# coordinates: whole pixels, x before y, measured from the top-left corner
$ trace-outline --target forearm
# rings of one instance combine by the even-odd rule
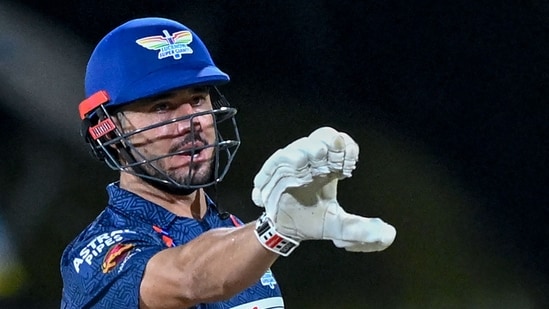
[[[229,297],[255,283],[276,260],[277,255],[266,250],[258,241],[254,233],[255,224],[249,224],[240,228],[216,229],[202,236],[180,252],[181,270],[188,274],[187,269],[192,272],[192,283],[196,292],[196,297],[202,300],[211,300]]]
[[[266,250],[258,241],[254,233],[254,222],[238,228],[232,228],[214,229],[203,234],[185,245],[164,250],[153,257],[147,265],[141,287],[142,308],[153,308],[160,305],[164,308],[190,306],[197,303],[214,301],[228,298],[256,282],[274,262],[278,255]]]

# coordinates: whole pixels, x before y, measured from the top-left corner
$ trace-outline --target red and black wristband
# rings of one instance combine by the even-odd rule
[[[263,246],[269,250],[283,256],[288,256],[294,250],[299,246],[299,241],[297,241],[281,234],[276,231],[274,224],[270,218],[264,212],[261,217],[256,221],[256,226],[255,233],[258,239]]]

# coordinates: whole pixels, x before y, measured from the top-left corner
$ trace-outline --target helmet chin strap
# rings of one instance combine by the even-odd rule
[[[218,213],[218,217],[223,220],[225,220],[229,218],[230,217],[230,213],[224,209],[221,205],[220,198],[219,199],[218,185],[216,182],[214,185],[209,188],[213,192],[214,196],[214,206],[216,209]]]

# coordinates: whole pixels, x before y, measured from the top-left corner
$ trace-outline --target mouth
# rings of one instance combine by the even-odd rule
[[[200,162],[206,160],[206,152],[204,151],[207,147],[206,143],[200,140],[193,140],[195,141],[185,143],[181,145],[173,152],[176,157],[184,158],[188,161],[193,162]]]

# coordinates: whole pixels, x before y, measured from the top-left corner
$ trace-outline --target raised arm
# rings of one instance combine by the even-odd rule
[[[264,208],[264,213],[257,221],[238,228],[212,230],[183,246],[165,250],[153,256],[147,265],[141,286],[141,308],[179,308],[228,298],[256,282],[275,261],[279,255],[287,256],[304,240],[331,240],[336,247],[353,252],[372,252],[384,250],[392,244],[396,236],[396,229],[378,218],[370,218],[347,213],[337,202],[337,185],[339,181],[350,177],[358,159],[359,149],[355,141],[347,134],[325,126],[277,151],[266,161],[254,179],[252,199],[257,206]]]

